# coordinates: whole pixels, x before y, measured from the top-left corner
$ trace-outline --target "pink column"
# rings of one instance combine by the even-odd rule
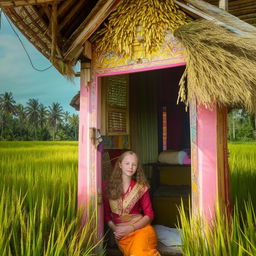
[[[89,174],[90,176],[89,169],[89,155],[90,149],[89,126],[89,106],[90,100],[89,89],[87,86],[86,70],[82,66],[81,70],[80,89],[80,106],[79,129],[79,145],[78,168],[78,208],[83,210],[84,214],[84,222],[87,216],[87,208],[89,201],[90,184],[89,183],[90,179]]]
[[[192,202],[193,212],[198,213],[203,217],[210,221],[215,217],[215,208],[218,202],[222,209],[226,208],[229,213],[230,207],[229,180],[229,176],[227,158],[227,139],[226,134],[227,130],[226,123],[226,117],[227,113],[225,107],[221,108],[214,104],[211,109],[207,109],[202,105],[195,103],[191,105],[192,109],[190,114],[191,118],[192,160]]]
[[[97,82],[97,78],[94,76],[90,83],[87,85],[88,75],[88,69],[82,64],[81,72],[80,93],[80,108],[79,131],[79,148],[78,193],[78,208],[83,210],[83,225],[90,218],[89,213],[89,206],[92,214],[92,210],[95,215],[94,216],[93,224],[98,230],[98,236],[103,237],[103,213],[101,195],[101,152],[97,151],[97,146],[94,139],[96,129],[100,129],[100,94],[99,89],[100,87]]]
[[[211,110],[207,109],[202,105],[197,105],[197,142],[198,172],[198,178],[200,186],[199,195],[199,203],[200,213],[204,216],[210,221],[214,216],[215,208],[217,200],[217,193],[218,195],[217,186],[217,130],[217,120],[216,105]]]

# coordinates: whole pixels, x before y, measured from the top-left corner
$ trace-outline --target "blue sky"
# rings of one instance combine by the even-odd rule
[[[64,110],[73,113],[79,113],[69,106],[69,104],[72,98],[79,90],[79,80],[77,77],[73,82],[69,81],[64,77],[53,67],[44,72],[35,71],[30,64],[29,60],[21,44],[8,23],[5,16],[3,14],[1,19],[0,40],[0,93],[8,92],[12,92],[16,102],[24,105],[31,98],[37,99],[46,106],[50,106],[52,102],[57,102],[61,104]],[[51,65],[49,61],[31,44],[30,44],[26,38],[19,33],[20,36],[30,56],[35,67],[39,69],[43,69]]]

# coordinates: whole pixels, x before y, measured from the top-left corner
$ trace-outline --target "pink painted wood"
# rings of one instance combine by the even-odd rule
[[[217,142],[216,137],[217,121],[216,106],[214,106],[212,110],[207,109],[202,105],[197,105],[197,143],[198,165],[198,178],[200,189],[198,190],[199,196],[199,209],[201,216],[205,216],[207,220],[212,220],[214,217],[215,208],[217,200]]]
[[[86,81],[84,74],[85,70],[81,69],[80,90],[80,107],[79,130],[79,145],[78,168],[78,207],[83,209],[84,214],[83,215],[83,219],[85,223],[87,216],[87,208],[86,208],[89,203],[89,174],[90,176],[89,167],[89,153],[90,149],[89,136],[89,91],[86,87],[87,86]]]

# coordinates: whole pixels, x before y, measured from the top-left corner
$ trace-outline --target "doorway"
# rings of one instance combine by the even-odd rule
[[[155,217],[152,224],[158,224],[170,227],[176,227],[178,216],[178,207],[182,199],[185,209],[188,209],[189,201],[189,197],[191,193],[191,172],[190,149],[190,127],[189,112],[185,110],[185,105],[181,103],[177,104],[178,92],[179,88],[178,84],[186,66],[179,66],[177,67],[120,75],[110,76],[101,78],[101,98],[102,100],[101,117],[103,143],[102,164],[102,173],[103,181],[108,179],[115,162],[119,155],[123,152],[129,149],[135,151],[138,155],[151,187],[150,191]]]

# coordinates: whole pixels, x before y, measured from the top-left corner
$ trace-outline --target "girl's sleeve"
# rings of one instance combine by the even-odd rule
[[[110,221],[112,220],[111,211],[111,210],[108,198],[106,196],[105,191],[106,187],[106,183],[104,183],[102,187],[103,195],[103,202],[104,216],[104,220],[106,224]]]
[[[140,201],[140,205],[143,211],[144,215],[147,215],[152,220],[154,217],[154,213],[152,207],[150,196],[148,191],[147,190],[141,198]]]

